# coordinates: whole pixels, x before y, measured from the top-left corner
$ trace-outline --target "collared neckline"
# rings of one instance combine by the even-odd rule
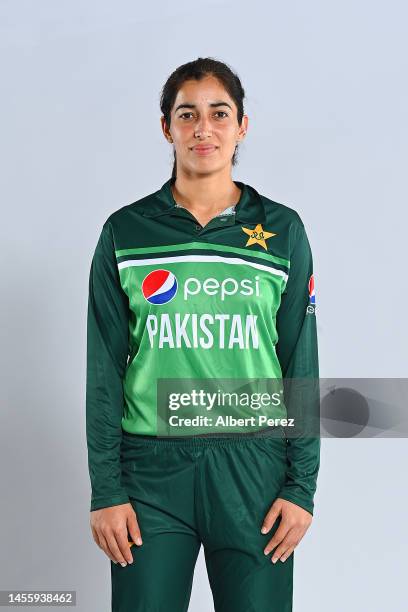
[[[235,213],[235,206],[237,205],[231,205],[216,215],[216,217],[223,216],[234,215]],[[185,208],[183,205],[177,204],[176,203],[176,207],[179,208]]]
[[[241,191],[240,197],[235,206],[235,212],[232,216],[235,222],[244,223],[265,223],[266,218],[264,205],[261,197],[257,190],[251,186],[240,181],[234,180],[234,182]],[[170,214],[181,210],[174,199],[171,187],[177,178],[171,176],[162,186],[158,191],[154,193],[154,201],[144,208],[143,215],[150,218],[165,214]],[[223,216],[222,213],[216,217]]]

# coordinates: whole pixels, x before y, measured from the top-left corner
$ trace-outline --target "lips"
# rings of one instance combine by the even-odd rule
[[[209,153],[215,150],[217,148],[213,145],[197,145],[193,147],[193,150],[199,153]]]

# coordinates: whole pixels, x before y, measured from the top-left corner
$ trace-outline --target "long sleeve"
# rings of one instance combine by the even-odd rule
[[[124,404],[123,389],[123,378],[128,358],[128,325],[129,309],[128,298],[120,285],[111,226],[107,220],[103,227],[95,250],[90,269],[87,320],[87,363],[86,386],[86,431],[88,454],[88,464],[92,493],[90,511],[128,502],[129,497],[121,485],[120,446],[122,435],[121,422]]]
[[[287,452],[288,462],[287,479],[278,496],[297,504],[313,515],[314,497],[320,463],[320,399],[317,331],[313,289],[314,285],[312,253],[303,223],[298,215],[298,221],[292,226],[290,266],[288,282],[282,295],[281,304],[277,313],[278,342],[276,346],[277,354],[281,367],[284,386],[284,394],[288,417],[294,417],[295,429],[287,427]]]

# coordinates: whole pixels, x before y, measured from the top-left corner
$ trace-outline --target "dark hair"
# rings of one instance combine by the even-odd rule
[[[210,57],[202,58],[200,57],[195,60],[187,63],[180,66],[170,75],[162,89],[160,99],[160,107],[165,119],[167,126],[170,127],[171,117],[171,112],[178,92],[184,81],[194,79],[198,81],[208,76],[213,76],[219,80],[225,88],[230,96],[234,101],[237,107],[237,116],[238,124],[241,125],[244,112],[243,103],[245,93],[239,78],[231,69],[227,64]],[[174,150],[174,161],[172,173],[172,178],[176,177],[176,154]],[[231,165],[235,165],[237,161],[237,153],[238,145],[236,145]]]

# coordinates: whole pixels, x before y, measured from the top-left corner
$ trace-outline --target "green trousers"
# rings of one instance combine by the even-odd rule
[[[188,610],[195,564],[202,543],[204,550],[206,566],[216,612],[292,612],[294,552],[283,562],[271,563],[272,552],[265,556],[263,550],[279,525],[279,518],[267,535],[260,534],[263,520],[285,480],[286,468],[286,442],[282,436],[264,436],[153,438],[124,432],[121,453],[122,479],[137,515],[143,541],[142,546],[131,545],[134,562],[123,567],[111,561],[112,597],[112,612],[184,612]]]

